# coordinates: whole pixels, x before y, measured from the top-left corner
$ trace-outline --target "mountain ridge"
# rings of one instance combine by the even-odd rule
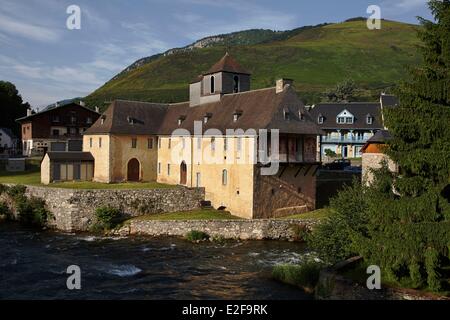
[[[399,22],[383,20],[381,30],[369,31],[366,26],[365,18],[352,18],[340,23],[325,23],[313,26],[306,26],[284,31],[278,31],[263,29],[253,29],[206,37],[181,48],[175,48],[153,56],[141,58],[126,68],[87,97],[88,106],[98,105],[103,109],[108,102],[118,98],[145,101],[164,102],[179,102],[188,99],[188,83],[196,76],[206,70],[228,50],[244,66],[248,66],[253,72],[253,89],[261,88],[273,85],[276,77],[289,77],[294,79],[306,100],[315,100],[324,89],[329,88],[344,78],[353,78],[370,95],[371,90],[381,90],[391,86],[403,78],[404,68],[418,61],[418,56],[414,47],[418,42],[415,31],[419,26]]]

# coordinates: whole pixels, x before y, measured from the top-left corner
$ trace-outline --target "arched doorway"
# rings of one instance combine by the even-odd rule
[[[186,185],[187,181],[187,167],[185,162],[183,161],[180,166],[180,184],[182,185]]]
[[[140,180],[140,165],[139,161],[135,158],[134,158],[130,160],[129,160],[127,168],[127,180],[130,181],[135,181],[135,182]]]

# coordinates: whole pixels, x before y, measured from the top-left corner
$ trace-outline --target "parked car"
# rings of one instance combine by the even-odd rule
[[[351,161],[347,159],[337,159],[332,162],[324,165],[324,169],[331,170],[343,170],[347,167],[351,166]]]

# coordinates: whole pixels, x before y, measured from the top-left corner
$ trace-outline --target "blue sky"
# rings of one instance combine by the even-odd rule
[[[219,1],[209,0],[97,0],[93,1],[75,0],[0,0],[0,79],[15,83],[24,99],[37,108],[62,99],[87,95],[137,59],[167,50],[174,47],[180,47],[206,36],[254,28],[283,30],[326,22],[339,22],[355,16],[367,16],[366,10],[369,5],[379,5],[382,10],[382,18],[412,23],[416,23],[416,16],[430,17],[425,0],[285,0],[281,1],[265,0],[223,0]],[[81,8],[81,30],[67,30],[67,7],[73,3]]]

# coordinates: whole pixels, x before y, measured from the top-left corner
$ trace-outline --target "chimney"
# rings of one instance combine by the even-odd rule
[[[32,110],[33,109],[29,108],[27,110],[27,116],[31,116],[32,114]]]
[[[95,106],[95,112],[99,113],[99,107],[97,106]]]
[[[291,79],[290,79],[283,78],[276,81],[276,92],[277,94],[283,92],[285,87],[288,86],[292,86],[294,81]]]

